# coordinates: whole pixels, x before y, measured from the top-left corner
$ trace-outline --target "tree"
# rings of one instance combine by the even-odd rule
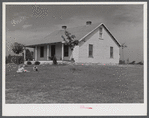
[[[26,49],[26,60],[32,60],[33,58],[32,52],[28,49]],[[22,54],[24,58],[24,53],[22,53]]]
[[[69,33],[69,32],[65,30],[65,34],[66,38],[62,35],[63,40],[65,41],[65,45],[68,45],[70,48],[73,53],[73,50],[76,45],[78,45],[79,41],[77,40],[73,40],[76,38],[75,35],[71,35],[71,33]],[[73,54],[71,55],[73,56]],[[71,58],[73,59],[73,57]]]
[[[24,45],[16,42],[15,43],[11,45],[12,49],[13,52],[18,55],[23,52]],[[19,65],[18,58],[17,60],[17,65]]]

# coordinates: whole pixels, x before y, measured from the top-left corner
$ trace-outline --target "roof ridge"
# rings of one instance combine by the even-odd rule
[[[50,35],[55,33],[56,31],[56,33],[60,31],[64,31],[64,29],[59,29],[57,30],[56,30],[52,32],[51,33],[44,37],[44,39]],[[65,30],[67,31],[67,29],[69,30],[70,29],[79,28],[87,26],[88,27],[87,25],[81,25],[83,26],[70,27],[69,27]],[[88,26],[91,26],[96,25],[98,26],[103,23],[94,23]]]
[[[88,27],[89,26],[103,24],[101,23],[94,23],[90,25],[84,25],[72,27],[68,27],[67,29],[75,28],[87,26]],[[61,28],[61,30],[62,30],[62,29]]]

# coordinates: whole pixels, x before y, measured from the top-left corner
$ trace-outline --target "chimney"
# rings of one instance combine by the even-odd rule
[[[86,24],[87,25],[91,25],[93,23],[91,21],[87,21]]]
[[[64,30],[68,27],[66,26],[62,26],[62,30],[63,28]]]

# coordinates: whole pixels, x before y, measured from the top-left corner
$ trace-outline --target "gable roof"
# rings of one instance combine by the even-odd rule
[[[82,40],[91,33],[99,27],[99,26],[103,25],[105,28],[107,30],[114,40],[118,45],[119,47],[120,45],[120,44],[113,36],[109,31],[103,24],[104,23],[97,24],[97,23],[95,24],[87,25],[71,28],[67,28],[67,31],[76,37],[75,40],[79,40],[80,41]],[[39,40],[35,40],[31,42],[30,43],[25,45],[25,46],[30,47],[28,46],[33,46],[42,44],[46,44],[55,43],[62,42],[63,40],[62,36],[64,36],[66,39],[65,34],[65,30],[63,29],[59,30],[57,30],[43,38],[44,39]]]

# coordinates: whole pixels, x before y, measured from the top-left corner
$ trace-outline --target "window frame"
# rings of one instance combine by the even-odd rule
[[[64,57],[69,57],[69,46],[68,45],[64,45]],[[67,46],[67,51],[66,49]]]
[[[114,58],[114,49],[111,45],[110,48],[110,58]]]
[[[89,44],[88,51],[88,57],[89,57],[93,58],[93,44]],[[90,46],[91,46],[91,47],[90,48]],[[90,49],[91,49],[91,50],[90,51]],[[91,54],[91,55],[90,56],[90,54]]]
[[[40,46],[40,57],[43,58],[44,56],[44,46]]]

